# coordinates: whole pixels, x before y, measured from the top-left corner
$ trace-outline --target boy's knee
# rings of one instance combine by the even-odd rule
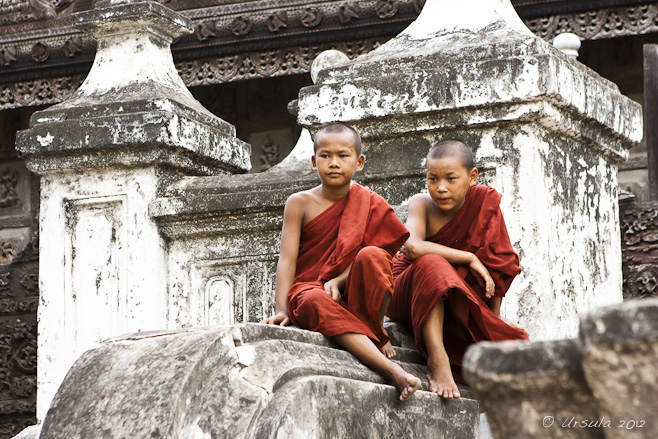
[[[385,250],[379,247],[373,246],[366,246],[359,251],[356,256],[355,261],[359,260],[364,261],[368,261],[391,260],[390,254]]]
[[[439,255],[433,254],[427,254],[418,258],[414,261],[414,265],[418,268],[433,268],[439,265],[446,265],[444,264],[450,265],[450,263],[443,257]]]
[[[317,289],[312,289],[302,292],[297,299],[296,304],[297,310],[301,313],[309,315],[316,315],[318,308],[327,307],[327,300],[332,303],[332,300],[325,290]]]

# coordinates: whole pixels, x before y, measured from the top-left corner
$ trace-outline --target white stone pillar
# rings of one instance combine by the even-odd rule
[[[627,158],[628,150],[642,138],[641,107],[621,94],[617,86],[530,33],[517,16],[509,0],[429,0],[418,19],[397,37],[346,65],[320,71],[317,84],[300,90],[298,122],[313,131],[321,124],[336,120],[352,123],[362,134],[367,163],[362,179],[394,204],[404,205],[411,195],[424,187],[423,161],[430,146],[441,138],[463,138],[473,149],[484,181],[503,193],[502,207],[513,245],[520,255],[523,272],[514,282],[503,307],[503,315],[518,321],[530,331],[531,338],[561,338],[577,335],[578,314],[597,306],[621,301],[621,257],[617,194],[617,164]]]
[[[249,146],[235,138],[235,128],[211,114],[193,98],[176,72],[170,49],[172,39],[192,31],[191,22],[156,2],[106,1],[98,2],[96,9],[71,16],[73,25],[89,32],[98,40],[98,50],[94,64],[85,82],[69,100],[33,115],[30,128],[18,135],[17,147],[31,170],[41,176],[40,243],[40,299],[39,310],[37,419],[43,420],[52,398],[67,371],[79,355],[105,338],[123,333],[167,328],[167,245],[148,212],[149,204],[172,179],[185,175],[204,175],[243,171],[249,168]]]

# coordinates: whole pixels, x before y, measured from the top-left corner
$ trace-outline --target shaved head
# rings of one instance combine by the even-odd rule
[[[349,133],[353,135],[354,141],[354,146],[357,157],[361,156],[362,152],[362,147],[361,140],[360,136],[356,130],[349,125],[338,122],[335,122],[330,124],[319,130],[316,134],[314,138],[314,154],[316,153],[319,139],[322,135],[328,134]]]
[[[469,171],[474,168],[474,161],[472,152],[469,146],[464,143],[463,141],[455,139],[447,139],[438,142],[431,148],[427,156],[427,160],[435,159],[439,159],[447,157],[452,157],[458,159],[465,168]]]

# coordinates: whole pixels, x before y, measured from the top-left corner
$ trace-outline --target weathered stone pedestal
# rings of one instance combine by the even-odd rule
[[[25,159],[29,169],[41,176],[40,239],[40,283],[37,418],[42,420],[53,396],[66,372],[79,355],[105,338],[119,334],[167,327],[167,266],[165,242],[148,213],[149,203],[159,195],[168,183],[185,175],[204,175],[243,171],[249,167],[249,146],[235,138],[235,128],[211,114],[195,101],[176,72],[169,47],[173,38],[192,31],[190,22],[157,3],[108,0],[97,3],[97,9],[72,16],[73,25],[89,32],[98,40],[98,52],[92,70],[82,86],[69,100],[33,115],[29,129],[18,134],[17,149]]]
[[[658,436],[658,423],[655,416],[658,392],[658,299],[647,299],[599,309],[583,317],[580,328],[580,339],[538,342],[509,342],[497,344],[485,343],[469,348],[464,360],[464,373],[487,414],[494,437],[498,439],[523,438],[598,438],[617,439],[654,438]]]
[[[514,248],[519,252],[523,272],[514,282],[503,307],[503,314],[527,328],[532,338],[561,338],[576,335],[579,314],[597,306],[621,301],[621,258],[617,195],[617,164],[627,158],[627,150],[642,138],[642,116],[640,106],[622,95],[616,86],[529,32],[516,15],[509,1],[471,0],[429,0],[417,20],[401,34],[374,51],[343,66],[320,71],[317,84],[300,90],[298,122],[313,132],[325,123],[338,120],[353,124],[362,135],[367,161],[362,180],[393,204],[404,205],[413,193],[424,188],[423,161],[430,146],[442,138],[463,138],[473,149],[484,181],[503,193],[502,208]]]
[[[338,349],[319,334],[297,329],[251,324],[212,328],[201,328],[163,332],[142,333],[110,340],[83,355],[70,370],[55,398],[42,429],[40,439],[135,438],[356,438],[438,438],[453,439],[482,438],[485,430],[478,406],[467,388],[462,388],[464,398],[445,401],[428,392],[418,391],[410,401],[401,402],[395,389],[345,351]],[[424,377],[427,371],[417,351],[398,348],[398,356],[405,370]]]

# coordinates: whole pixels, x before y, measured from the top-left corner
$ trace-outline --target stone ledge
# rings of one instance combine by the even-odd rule
[[[391,432],[413,432],[415,437],[474,438],[480,434],[482,420],[478,404],[466,388],[462,389],[463,399],[446,401],[421,390],[408,402],[400,402],[395,389],[345,351],[336,348],[320,334],[293,328],[281,328],[258,324],[242,324],[215,328],[197,328],[136,334],[113,338],[83,355],[71,369],[59,390],[44,422],[40,438],[89,438],[102,431],[106,438],[133,437],[187,437],[192,434],[222,437],[306,437],[312,432],[318,437],[336,437],[336,432],[345,431],[356,432],[357,437],[390,437]],[[426,367],[401,361],[403,368],[423,379],[423,388],[427,390]]]
[[[249,162],[250,146],[236,138],[221,131],[215,131],[214,126],[207,125],[181,115],[164,111],[151,111],[127,114],[117,114],[105,117],[82,117],[78,119],[67,119],[50,123],[38,123],[28,130],[19,132],[17,139],[17,149],[20,155],[25,157],[32,171],[38,173],[56,170],[121,166],[127,163],[134,163],[143,165],[164,163],[196,174],[245,171]],[[188,156],[188,160],[180,160],[177,156]]]
[[[427,114],[437,128],[448,127],[453,124],[469,125],[519,119],[519,110],[534,112],[539,116],[538,121],[548,129],[565,124],[576,134],[587,138],[594,133],[599,133],[591,140],[610,149],[609,155],[618,157],[616,161],[625,160],[628,149],[642,139],[642,111],[640,105],[620,94],[617,86],[576,61],[572,60],[542,40],[508,31],[497,34],[487,28],[475,34],[462,33],[412,43],[402,51],[390,51],[387,46],[398,47],[404,39],[400,36],[376,50],[343,66],[322,71],[317,84],[300,90],[298,122],[308,128],[331,120],[370,121],[393,115],[413,115],[417,118]],[[462,114],[461,121],[443,121],[442,112]],[[483,71],[490,80],[482,81]],[[416,126],[427,126],[416,121]]]
[[[581,319],[581,339],[585,347],[610,345],[622,343],[658,343],[658,299],[649,298],[626,302],[622,308],[617,305],[597,309]]]
[[[494,343],[484,342],[477,345],[477,349],[473,350],[464,362],[464,367],[471,371],[469,375],[476,379],[481,379],[492,374],[504,375],[508,374],[513,375],[526,373],[564,371],[572,371],[580,368],[580,345],[577,340],[569,339],[570,340],[530,342],[526,341],[511,341]]]

